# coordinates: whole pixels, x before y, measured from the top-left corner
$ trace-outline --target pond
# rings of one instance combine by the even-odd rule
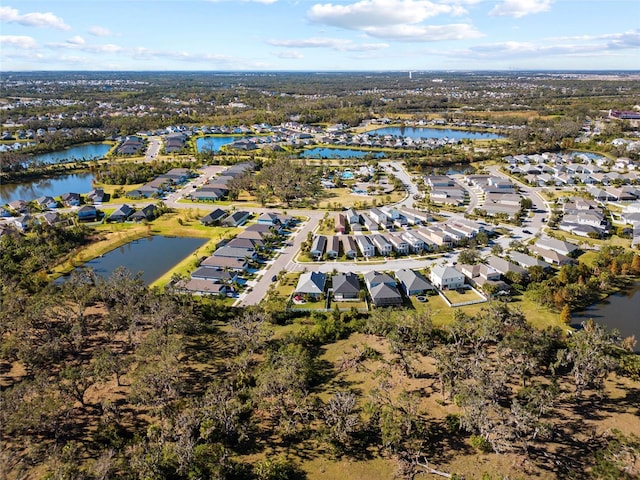
[[[572,316],[572,326],[578,326],[583,322],[591,318],[598,323],[606,327],[610,330],[615,329],[619,331],[622,338],[634,335],[639,342],[636,346],[635,351],[640,352],[640,305],[640,281],[629,290],[609,296],[604,302],[595,304],[580,312],[575,312]]]
[[[355,158],[384,158],[384,152],[376,152],[360,150],[350,149],[326,148],[313,148],[304,151],[300,154],[300,158],[313,158],[332,159]]]
[[[30,157],[29,163],[40,163],[49,164],[70,162],[83,161],[88,161],[96,159],[102,159],[110,149],[111,145],[104,143],[85,143],[87,144],[77,145],[64,150],[35,155]]]
[[[500,139],[505,137],[500,135],[489,133],[449,129],[438,129],[422,127],[385,127],[368,132],[370,134],[376,134],[381,136],[390,135],[401,137],[407,137],[415,139],[421,138],[422,139],[441,139],[446,138],[458,140],[471,139],[471,140],[482,139]]]
[[[233,136],[229,135],[219,135],[217,136],[210,136],[200,137],[196,139],[196,148],[199,153],[206,149],[214,152],[218,152],[222,146],[227,145],[246,137],[238,135]]]
[[[48,178],[40,178],[35,180],[19,183],[11,184],[7,183],[0,184],[0,205],[21,199],[27,201],[34,200],[42,196],[48,196],[55,197],[67,192],[83,193],[87,193],[93,188],[92,183],[93,178],[93,173],[77,173],[75,174],[69,174]]]
[[[115,269],[121,266],[125,267],[133,273],[142,272],[142,279],[148,286],[193,252],[198,248],[206,243],[208,239],[184,237],[150,236],[128,243],[84,264],[81,268],[90,266],[97,274],[106,278],[110,276]]]

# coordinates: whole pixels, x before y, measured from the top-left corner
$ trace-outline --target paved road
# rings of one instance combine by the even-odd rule
[[[507,175],[500,171],[498,166],[491,166],[487,168],[491,174],[507,178],[518,187],[525,197],[531,199],[533,203],[533,215],[525,220],[524,229],[531,231],[532,236],[538,233],[543,233],[546,227],[546,223],[551,212],[551,207],[542,196],[539,188],[535,187],[531,187]]]
[[[280,254],[273,260],[269,261],[260,273],[260,276],[255,280],[248,282],[248,286],[252,289],[248,292],[243,292],[240,296],[237,304],[245,306],[248,305],[254,305],[260,302],[269,288],[274,283],[271,279],[281,271],[289,272],[298,270],[298,264],[295,263],[294,258],[300,250],[300,246],[306,239],[308,233],[313,231],[318,225],[319,220],[323,218],[325,212],[319,211],[297,211],[295,210],[286,212],[290,215],[309,218],[299,225],[288,239],[286,245],[280,250]]]
[[[149,137],[149,145],[146,152],[145,157],[145,161],[151,161],[157,158],[161,147],[161,140],[159,136]]]

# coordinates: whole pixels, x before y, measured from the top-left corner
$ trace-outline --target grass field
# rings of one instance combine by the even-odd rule
[[[476,292],[471,289],[465,289],[461,292],[454,290],[448,290],[443,293],[446,297],[452,304],[456,304],[465,302],[483,300]]]

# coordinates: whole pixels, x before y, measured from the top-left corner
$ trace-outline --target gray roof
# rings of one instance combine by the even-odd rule
[[[356,274],[352,273],[340,273],[332,276],[332,286],[334,293],[356,293],[360,291],[360,287],[359,280]]]
[[[320,294],[324,293],[324,291],[326,280],[326,275],[321,272],[304,272],[300,276],[295,292],[299,293]]]
[[[378,284],[370,289],[371,296],[374,303],[377,303],[384,299],[385,300],[392,300],[401,303],[402,297],[400,293],[397,288],[384,284]]]
[[[420,273],[409,269],[400,269],[395,274],[398,279],[403,285],[407,291],[424,290],[432,290],[436,288]]]

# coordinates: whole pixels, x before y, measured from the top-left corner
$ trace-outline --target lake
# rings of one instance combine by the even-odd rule
[[[572,316],[572,326],[578,326],[583,322],[591,318],[598,323],[606,327],[610,330],[615,329],[619,331],[622,338],[634,335],[639,342],[636,346],[635,351],[640,353],[640,281],[629,290],[609,296],[604,302],[592,305],[583,311],[579,312],[575,312]]]
[[[87,144],[77,145],[64,150],[35,155],[30,157],[30,162],[49,164],[70,162],[83,161],[88,161],[96,159],[102,159],[110,149],[111,145],[103,143],[85,143]]]
[[[415,139],[421,138],[424,139],[432,138],[437,139],[447,138],[459,140],[469,139],[473,140],[478,139],[500,139],[505,137],[496,134],[452,129],[439,129],[420,127],[385,127],[367,132],[371,135],[376,134],[381,136],[390,135],[401,137],[407,137]]]
[[[311,149],[305,150],[300,154],[300,158],[321,158],[332,159],[355,158],[363,158],[367,157],[378,158],[384,158],[384,152],[376,152],[360,150],[350,149],[324,148],[313,148]]]
[[[49,178],[41,178],[26,182],[12,184],[8,183],[0,184],[0,206],[15,200],[21,199],[27,201],[34,200],[41,196],[48,196],[55,197],[67,192],[86,193],[93,189],[92,185],[93,173],[77,173],[75,174],[67,174]]]
[[[222,135],[220,136],[210,136],[200,137],[196,139],[196,148],[199,153],[205,149],[209,149],[217,153],[220,149],[220,147],[234,142],[246,137],[238,135],[234,136],[229,136]]]
[[[81,268],[90,267],[99,275],[106,278],[118,267],[123,266],[135,274],[141,271],[143,280],[148,286],[181,261],[207,242],[205,238],[150,236],[128,243],[86,263]]]

